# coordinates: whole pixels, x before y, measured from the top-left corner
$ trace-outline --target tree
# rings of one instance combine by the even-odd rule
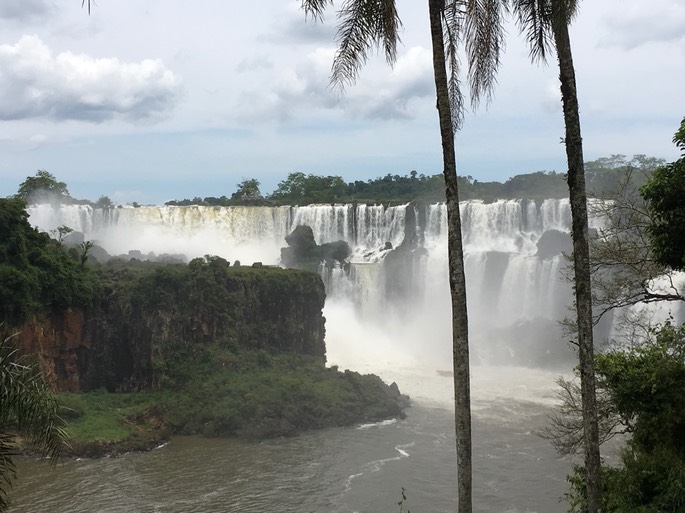
[[[80,266],[70,258],[62,245],[44,232],[40,232],[30,225],[24,202],[16,198],[0,199],[0,306],[0,323],[4,321],[10,327],[20,326],[30,314],[50,308],[65,308],[88,305],[92,302],[96,288],[95,275],[86,267]]]
[[[608,513],[654,513],[683,511],[685,499],[685,325],[677,325],[667,322],[663,325],[646,329],[640,339],[631,344],[619,344],[596,356],[597,388],[601,406],[601,438],[603,442],[618,433],[628,436],[620,454],[620,464],[615,466],[603,465],[602,470],[604,490],[602,508]],[[542,434],[551,438],[557,447],[565,453],[572,453],[582,445],[582,414],[578,399],[580,394],[578,387],[567,382],[563,389],[562,402],[555,423]],[[587,473],[584,467],[576,467],[570,479],[571,491],[567,494],[572,512],[582,513],[588,510],[588,498],[586,490]]]
[[[568,27],[576,13],[577,0],[515,0],[514,7],[522,31],[526,33],[533,59],[545,59],[548,49],[553,46],[557,53],[565,129],[564,141],[568,165],[567,178],[572,218],[573,262],[577,336],[583,415],[585,463],[587,475],[587,505],[589,513],[598,513],[602,508],[600,461],[594,362],[593,322],[587,203],[581,130],[574,65]]]
[[[237,190],[232,194],[231,199],[236,200],[252,200],[262,198],[262,195],[260,191],[260,182],[256,179],[252,178],[250,179],[243,179],[237,186]]]
[[[16,350],[11,349],[10,338],[0,339],[0,512],[6,511],[9,505],[9,489],[16,478],[16,471],[13,458],[16,453],[16,435],[21,435],[31,448],[40,452],[43,457],[50,457],[53,463],[59,455],[62,448],[67,442],[67,437],[63,428],[64,422],[59,415],[59,406],[57,400],[50,392],[40,373],[35,367],[16,360]]]
[[[685,297],[677,285],[677,273],[656,260],[648,234],[649,228],[652,224],[652,214],[638,189],[639,184],[645,183],[653,170],[648,167],[635,168],[629,165],[616,170],[610,187],[601,191],[590,205],[592,217],[599,221],[599,228],[590,240],[593,301],[596,324],[608,313],[613,311],[618,315],[623,315],[619,309],[639,303],[652,303],[666,301],[684,301]],[[680,239],[675,239],[672,244],[677,245]]]
[[[60,200],[69,196],[67,185],[63,182],[59,182],[50,172],[43,170],[38,170],[35,176],[26,178],[20,185],[18,190],[17,197],[27,202],[44,200],[49,199],[55,199]]]
[[[473,2],[450,0],[428,0],[437,102],[443,153],[443,169],[448,220],[448,261],[452,308],[457,466],[458,510],[462,513],[470,513],[472,509],[472,465],[471,442],[470,378],[468,323],[458,187],[454,146],[454,135],[462,120],[463,100],[459,85],[457,47],[459,42],[463,41],[467,56],[472,101],[476,106],[482,96],[489,96],[493,86],[503,40],[503,30],[500,15],[504,1],[496,0]],[[356,80],[360,68],[366,61],[371,50],[382,47],[387,61],[391,66],[395,61],[401,23],[394,0],[348,0],[338,13],[339,23],[338,34],[339,48],[334,60],[331,80],[334,85],[343,86]],[[305,12],[321,20],[325,8],[333,0],[302,0]]]
[[[112,201],[111,200],[108,196],[103,195],[99,197],[99,198],[95,204],[96,207],[105,209],[107,208],[111,208],[114,206]]]
[[[622,184],[625,173],[629,170],[634,172],[630,185],[636,190],[645,183],[650,174],[659,166],[665,164],[665,160],[640,154],[636,154],[629,161],[625,155],[612,155],[608,157],[602,157],[593,161],[585,162],[585,170],[588,193],[592,197],[600,197],[617,190]]]
[[[306,175],[301,172],[295,172],[289,174],[286,180],[280,181],[275,191],[271,194],[270,199],[283,203],[283,202],[292,204],[303,205],[315,203],[331,203],[341,201],[345,193],[346,185],[342,178],[338,176],[321,176],[310,174]]]
[[[651,222],[647,228],[651,245],[657,262],[674,270],[685,271],[685,118],[682,119],[680,127],[674,136],[673,141],[682,153],[681,158],[670,164],[657,168],[649,179],[640,190],[641,194],[648,203],[648,210],[651,215]]]

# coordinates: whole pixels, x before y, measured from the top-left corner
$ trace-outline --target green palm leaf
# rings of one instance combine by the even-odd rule
[[[58,457],[67,440],[63,420],[59,415],[59,403],[49,389],[42,375],[34,365],[25,365],[23,359],[17,357],[17,351],[11,345],[11,336],[0,341],[0,511],[5,511],[8,506],[8,498],[9,490],[16,475],[14,460],[18,450],[17,437],[21,436],[27,447],[38,452],[41,456],[50,458],[52,462]]]

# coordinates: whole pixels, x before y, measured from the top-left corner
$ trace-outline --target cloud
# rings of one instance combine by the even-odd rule
[[[427,98],[433,98],[435,94],[432,65],[432,57],[429,51],[422,47],[412,47],[405,53],[401,55],[393,69],[381,69],[379,75],[367,83],[362,80],[348,91],[352,100],[348,105],[350,114],[357,118],[386,120],[395,119],[411,119],[416,116],[412,109],[412,101]]]
[[[236,107],[240,120],[262,122],[271,120],[275,118],[282,122],[293,118],[300,112],[333,107],[337,102],[335,95],[328,89],[328,77],[334,52],[332,49],[319,48],[308,54],[305,59],[294,67],[281,69],[270,81],[245,91],[240,96]]]
[[[3,0],[0,3],[0,20],[4,19],[17,22],[26,22],[46,18],[56,9],[53,3],[47,0]]]
[[[241,73],[263,69],[272,69],[274,65],[272,61],[268,57],[261,55],[263,56],[257,56],[251,59],[244,59],[240,62],[238,64],[235,69],[236,72]]]
[[[77,55],[67,51],[54,56],[49,47],[36,36],[23,36],[16,45],[0,45],[0,120],[11,120],[41,118],[55,121],[76,120],[95,122],[118,118],[133,122],[152,121],[160,118],[174,106],[180,94],[180,80],[158,60],[147,59],[137,63],[126,63],[114,58],[98,59],[82,54]]]
[[[271,43],[282,44],[328,45],[334,42],[337,30],[332,19],[324,22],[306,17],[301,9],[297,8],[294,2],[270,25],[271,32],[270,33],[259,36],[258,40]]]
[[[611,33],[600,40],[600,46],[616,47],[631,50],[649,43],[667,43],[685,40],[685,7],[677,2],[665,2],[661,1],[649,6],[648,10],[641,6],[614,12],[603,20]]]
[[[416,115],[413,108],[413,101],[434,97],[434,89],[431,53],[421,47],[413,47],[400,56],[394,68],[381,67],[378,73],[363,74],[356,84],[347,86],[344,92],[340,93],[331,89],[329,82],[330,72],[335,52],[334,48],[319,48],[310,53],[294,67],[282,69],[276,77],[261,88],[252,88],[242,94],[237,106],[241,119],[260,122],[276,118],[281,122],[295,118],[316,116],[315,111],[342,111],[346,117],[357,120],[374,120],[413,119]]]

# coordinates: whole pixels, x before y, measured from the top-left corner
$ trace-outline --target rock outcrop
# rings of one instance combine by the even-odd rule
[[[323,262],[330,268],[337,264],[342,267],[350,255],[350,248],[347,242],[341,240],[329,243],[325,243],[320,245],[316,244],[311,226],[299,225],[289,235],[285,237],[289,247],[281,248],[281,263],[288,268],[303,269],[317,272],[320,264]]]
[[[104,284],[98,303],[89,308],[64,311],[48,311],[34,316],[19,329],[18,344],[23,354],[38,355],[42,369],[56,389],[67,391],[86,391],[101,388],[112,390],[142,390],[159,388],[161,374],[180,357],[192,358],[196,346],[211,343],[226,347],[246,349],[262,349],[308,355],[325,359],[323,306],[325,297],[324,286],[319,276],[310,272],[266,267],[230,267],[226,261],[216,256],[183,264],[157,265],[141,262],[108,267],[103,280]]]

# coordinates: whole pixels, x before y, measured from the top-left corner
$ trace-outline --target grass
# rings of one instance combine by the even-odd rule
[[[145,418],[145,414],[163,401],[164,394],[148,392],[140,393],[111,393],[103,390],[84,393],[59,393],[59,399],[63,406],[63,416],[68,422],[68,431],[72,439],[80,443],[99,442],[118,442],[126,439],[138,433],[146,422],[138,422]]]

